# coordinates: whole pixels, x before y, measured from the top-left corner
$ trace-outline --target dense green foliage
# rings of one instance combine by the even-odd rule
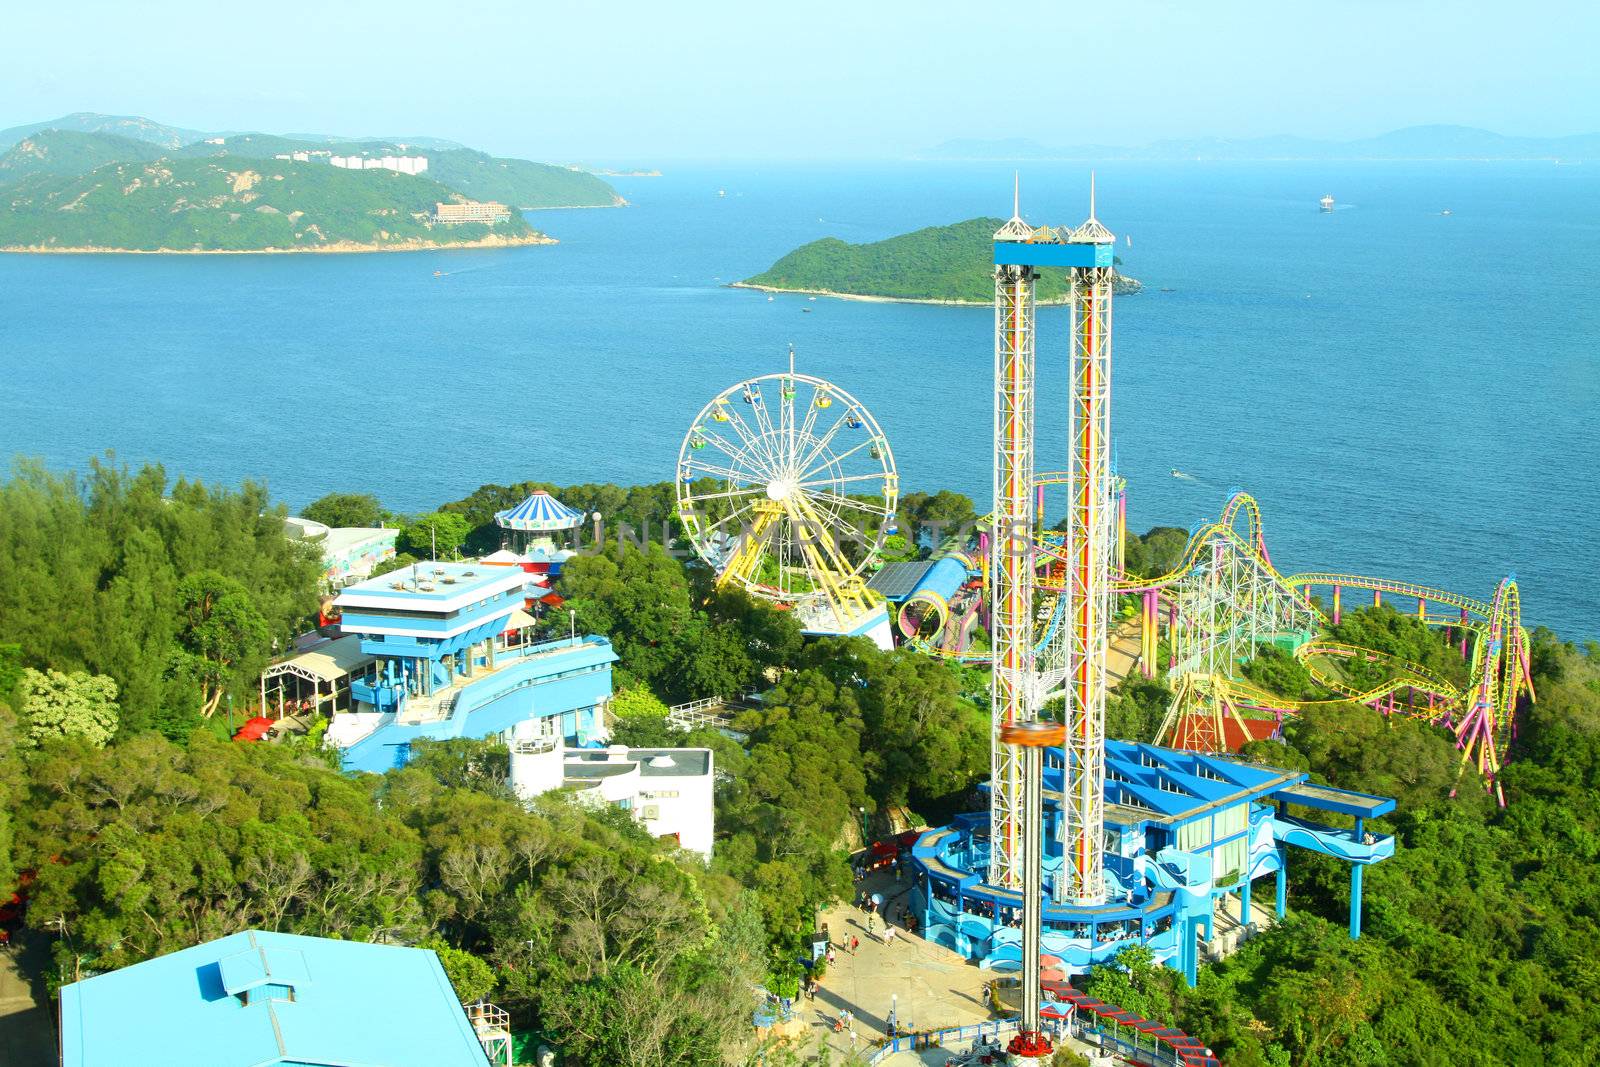
[[[138,250],[222,250],[313,249],[346,243],[375,247],[454,244],[490,238],[527,239],[534,233],[520,214],[496,224],[435,225],[428,220],[437,202],[454,200],[455,191],[429,178],[381,170],[355,171],[308,163],[224,156],[212,158],[166,158],[148,162],[119,162],[79,175],[35,175],[6,186],[1,196],[9,208],[0,213],[0,247],[91,248]]]
[[[830,237],[817,240],[785,255],[766,271],[744,281],[746,285],[785,290],[812,291],[889,298],[991,304],[994,298],[992,245],[994,233],[1005,221],[997,218],[978,218],[944,226],[930,227],[874,243],[852,244]],[[1041,302],[1064,301],[1067,290],[1065,270],[1054,268],[1041,270],[1036,295]],[[1139,284],[1122,278],[1118,292],[1136,291]]]
[[[270,506],[265,490],[249,483],[239,491],[216,490],[191,482],[170,483],[159,467],[136,472],[96,462],[84,481],[23,464],[0,488],[0,641],[20,644],[23,663],[34,668],[108,675],[115,683],[123,734],[155,728],[180,739],[228,694],[247,694],[274,647],[283,649],[315,610],[320,564],[313,548],[284,537],[283,509]]]
[[[419,743],[410,766],[381,777],[339,775],[310,739],[233,745],[202,726],[206,707],[246,687],[267,654],[314,613],[319,566],[256,486],[228,492],[96,464],[82,481],[22,466],[0,489],[0,785],[0,885],[26,867],[38,872],[28,924],[54,947],[53,984],[252,926],[433,947],[462,997],[486,994],[559,1041],[567,1065],[721,1063],[743,1050],[752,986],[792,987],[794,955],[819,906],[850,891],[847,851],[863,813],[959,809],[988,768],[982,674],[855,638],[802,641],[789,614],[707,584],[705,572],[661,548],[615,544],[570,561],[557,587],[585,628],[610,635],[620,652],[615,736],[630,743],[700,743],[716,750],[718,842],[709,866],[651,839],[622,811],[586,810],[561,793],[524,806],[507,793],[505,748],[492,742]],[[1244,757],[1309,770],[1318,781],[1399,798],[1399,810],[1373,828],[1397,836],[1396,856],[1366,871],[1366,932],[1354,943],[1344,933],[1349,877],[1343,864],[1298,852],[1291,857],[1291,919],[1203,972],[1195,990],[1136,950],[1087,979],[1090,993],[1192,1032],[1232,1066],[1589,1063],[1600,1018],[1600,915],[1591,892],[1600,863],[1600,644],[1579,650],[1536,631],[1531,655],[1538,702],[1525,707],[1504,780],[1509,808],[1490,802],[1441,729],[1335,700],[1288,723],[1285,742],[1253,742]],[[1348,612],[1333,636],[1447,672],[1462,669],[1439,635],[1387,607]],[[671,486],[556,489],[565,503],[640,524],[670,515]],[[762,690],[734,723],[747,740],[670,729],[666,702]],[[1112,733],[1148,737],[1171,695],[1158,682],[1125,680],[1107,708]],[[442,509],[473,542],[487,537],[493,511],[521,500],[528,487],[489,487]],[[1263,649],[1245,670],[1261,685],[1315,698],[1314,685],[1292,658]],[[907,501],[925,521],[965,521],[971,502],[940,493]],[[1173,539],[1147,535],[1128,544],[1149,572],[1170,566]],[[375,501],[326,500],[327,514],[365,515]],[[564,634],[565,611],[547,621]]]
[[[161,148],[147,142],[112,134],[97,134],[58,130],[46,130],[21,140],[0,156],[0,187],[36,175],[69,177],[85,174],[108,163],[154,160],[162,155]]]
[[[116,733],[118,718],[116,682],[107,677],[78,672],[67,674],[55,671],[42,672],[26,668],[15,688],[21,728],[17,737],[18,744],[31,747],[62,738],[80,738],[96,748],[105,745]]]
[[[370,528],[382,526],[388,516],[375,496],[368,494],[344,493],[330,493],[312,502],[299,511],[299,516],[335,528],[347,527]]]

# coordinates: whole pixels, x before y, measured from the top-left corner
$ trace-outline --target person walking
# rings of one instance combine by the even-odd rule
[[[859,941],[856,936],[852,935],[850,939],[850,951],[852,955],[855,955],[859,946]]]

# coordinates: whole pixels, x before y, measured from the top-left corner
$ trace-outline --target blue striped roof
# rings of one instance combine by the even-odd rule
[[[583,515],[561,503],[548,493],[537,490],[516,507],[495,513],[496,524],[507,529],[530,532],[567,530],[578,527],[583,522]]]

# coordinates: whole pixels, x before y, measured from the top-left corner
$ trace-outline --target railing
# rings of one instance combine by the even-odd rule
[[[717,697],[706,698],[674,706],[669,709],[667,718],[670,725],[685,731],[706,727],[710,727],[731,735],[737,733],[732,728],[735,712],[752,706],[752,693],[741,697],[729,699]]]
[[[480,1001],[465,1006],[469,1021],[491,1067],[512,1067],[514,1055],[512,1045],[509,1013],[488,1001]]]
[[[530,739],[517,740],[511,747],[512,753],[516,755],[537,755],[546,754],[555,750],[561,742],[562,738],[554,734]]]
[[[508,1012],[487,1001],[479,1001],[467,1006],[468,1017],[475,1031],[480,1034],[497,1034],[501,1032],[509,1032],[510,1024]]]

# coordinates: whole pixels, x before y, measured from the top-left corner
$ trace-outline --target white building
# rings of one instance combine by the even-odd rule
[[[329,161],[332,166],[344,169],[362,170],[367,169],[381,169],[410,174],[421,174],[428,170],[428,158],[424,156],[399,156],[387,155],[380,157],[368,157],[356,155],[343,156],[329,155]]]
[[[583,802],[599,806],[607,803],[629,811],[653,837],[672,837],[679,846],[711,859],[714,833],[714,759],[710,749],[696,748],[631,749],[617,744],[604,749],[568,749],[550,719],[520,722],[510,743],[510,782],[515,792],[525,799],[562,787],[573,790]]]

